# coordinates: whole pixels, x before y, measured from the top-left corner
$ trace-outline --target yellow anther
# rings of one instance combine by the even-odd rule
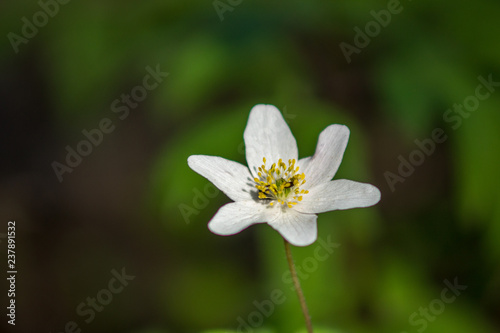
[[[291,208],[299,202],[297,201],[302,201],[302,194],[307,194],[309,191],[300,190],[300,186],[305,183],[305,173],[298,174],[299,168],[295,166],[297,160],[293,159],[288,159],[288,165],[280,158],[277,162],[273,163],[269,169],[266,168],[266,159],[265,156],[262,160],[264,164],[260,167],[258,167],[258,173],[259,178],[253,178],[256,183],[255,187],[259,190],[258,198],[264,200],[268,200],[271,207],[277,202],[283,206]]]

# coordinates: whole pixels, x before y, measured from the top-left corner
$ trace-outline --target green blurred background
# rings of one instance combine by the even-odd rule
[[[210,234],[206,223],[229,199],[188,167],[185,159],[192,154],[216,155],[245,163],[242,135],[251,106],[261,103],[274,104],[282,111],[298,142],[301,158],[313,154],[319,132],[331,123],[347,124],[352,135],[337,177],[376,184],[382,191],[382,201],[374,207],[321,214],[318,220],[320,238],[339,244],[324,261],[313,260],[319,242],[304,248],[293,248],[297,264],[304,272],[302,284],[317,332],[498,332],[500,328],[500,198],[499,194],[500,92],[495,90],[472,111],[453,114],[453,122],[445,117],[447,110],[473,97],[482,77],[500,81],[500,2],[492,0],[470,2],[421,0],[396,2],[376,1],[174,1],[72,1],[47,8],[54,16],[39,14],[43,6],[34,1],[11,0],[0,3],[0,29],[4,36],[0,45],[0,127],[2,160],[0,179],[1,253],[6,254],[7,221],[17,220],[17,321],[14,329],[2,314],[2,331],[33,332],[63,332],[68,322],[74,321],[83,332],[178,333],[189,332],[297,332],[305,327],[295,294],[282,276],[287,269],[281,237],[268,225],[257,225],[231,238]],[[54,160],[64,165],[68,146],[75,150],[85,137],[81,131],[97,129],[104,118],[114,127],[71,172],[63,172],[61,183],[53,169]],[[76,308],[89,297],[105,296],[114,269],[136,277],[87,323]],[[112,103],[124,94],[139,94],[148,68],[170,73],[137,104]],[[429,156],[419,153],[415,140],[426,141],[437,127],[448,137]],[[390,187],[389,172],[397,176],[401,161],[425,155],[422,164]],[[455,280],[468,287],[449,304],[440,301],[446,282]],[[355,35],[369,27],[371,36],[347,61],[340,43],[355,45]],[[41,23],[33,37],[23,39],[23,17],[32,22]],[[382,26],[374,20],[395,7],[397,11]],[[275,290],[283,293],[284,303],[268,305]],[[3,278],[2,307],[6,306],[8,285]]]

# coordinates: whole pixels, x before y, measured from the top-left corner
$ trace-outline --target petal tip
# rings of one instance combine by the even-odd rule
[[[190,168],[193,169],[197,163],[199,159],[202,155],[190,155],[187,159],[187,163]]]
[[[300,247],[305,247],[313,244],[317,240],[317,236],[312,239],[290,240],[288,239],[282,235],[283,237],[284,238],[292,245]]]
[[[272,112],[276,112],[280,114],[281,116],[281,113],[277,107],[273,105],[269,104],[258,104],[251,108],[250,115],[254,113],[263,112],[267,113]]]
[[[379,188],[373,185],[372,184],[372,189],[374,198],[374,202],[373,205],[374,205],[380,202],[381,198],[381,192]]]
[[[339,133],[343,135],[349,136],[350,134],[350,130],[348,126],[343,124],[334,124],[330,125],[326,128],[330,131],[334,131]]]

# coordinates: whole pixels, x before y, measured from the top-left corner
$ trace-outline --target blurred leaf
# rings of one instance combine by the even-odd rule
[[[224,49],[223,44],[209,35],[201,34],[190,39],[186,40],[176,53],[174,58],[170,62],[171,77],[168,85],[162,85],[159,89],[157,100],[159,104],[158,111],[163,111],[165,105],[173,105],[174,107],[172,111],[174,114],[186,116],[186,111],[193,111],[195,107],[201,105],[219,90],[224,79],[227,75],[230,54]]]
[[[452,135],[456,144],[456,177],[458,200],[458,213],[465,225],[471,226],[480,223],[487,223],[491,220],[497,205],[498,188],[500,187],[500,180],[497,176],[500,159],[498,155],[493,153],[500,145],[500,134],[499,130],[500,116],[498,109],[500,101],[497,95],[481,102],[475,113],[471,113],[469,118],[463,120],[462,124]]]
[[[230,266],[221,262],[209,264],[206,260],[199,260],[196,265],[178,265],[175,272],[169,272],[169,276],[165,280],[165,284],[162,289],[164,305],[163,309],[173,316],[178,324],[188,326],[191,330],[198,329],[208,326],[221,326],[225,324],[236,327],[239,323],[238,319],[246,310],[243,300],[251,298],[251,288],[241,287],[249,283],[248,278],[234,266]]]
[[[394,51],[400,54],[387,59],[382,57],[380,66],[376,69],[379,81],[372,82],[383,99],[383,109],[387,114],[389,118],[394,119],[401,123],[409,138],[413,138],[420,133],[430,132],[436,120],[442,121],[442,114],[457,101],[457,96],[467,96],[468,83],[465,78],[469,77],[464,65],[449,61],[449,51],[441,46],[441,41],[431,39],[418,33],[414,33],[414,43],[408,47]]]
[[[314,332],[317,333],[346,333],[346,331],[339,330],[337,329],[323,328],[319,328],[314,325],[313,326]],[[299,330],[301,331],[297,331],[296,333],[307,333],[307,330]]]
[[[209,331],[204,331],[200,333],[241,333],[241,331],[227,330],[211,330]],[[257,333],[274,333],[276,332],[271,330],[265,329],[252,329],[252,332]]]

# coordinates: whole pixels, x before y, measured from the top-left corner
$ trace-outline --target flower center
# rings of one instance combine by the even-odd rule
[[[259,178],[254,178],[254,181],[258,184],[254,186],[259,190],[259,199],[266,200],[270,200],[270,205],[273,206],[276,201],[282,205],[291,208],[303,199],[303,195],[310,192],[306,190],[300,190],[300,186],[306,182],[304,173],[299,174],[299,166],[295,167],[296,160],[294,159],[288,161],[288,167],[280,158],[278,163],[273,163],[270,169],[266,169],[266,159],[264,156],[263,160],[264,164],[258,168],[259,172],[258,173]]]

